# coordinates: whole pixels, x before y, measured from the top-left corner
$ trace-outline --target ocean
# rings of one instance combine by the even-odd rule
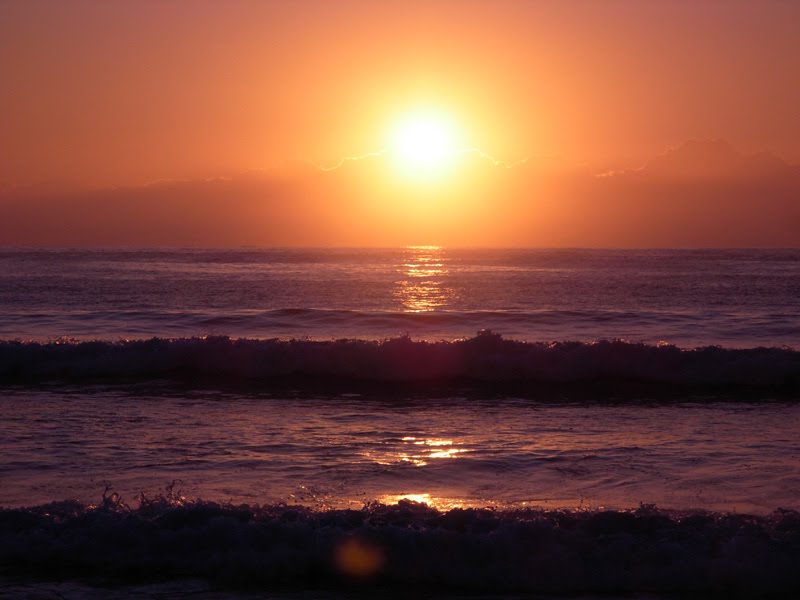
[[[800,593],[800,437],[800,250],[680,250],[454,249],[427,246],[395,249],[67,250],[0,249],[0,598],[49,593],[54,597],[263,597],[338,597],[351,594],[485,595],[620,594],[792,595]]]
[[[407,334],[416,339],[449,340],[474,336],[479,329],[491,329],[510,339],[533,341],[594,341],[600,339],[623,339],[651,344],[664,341],[686,348],[713,345],[732,347],[800,345],[800,250],[465,250],[420,247],[391,250],[326,249],[322,250],[0,250],[0,338],[45,341],[63,337],[81,340],[219,335],[241,338],[381,339]]]

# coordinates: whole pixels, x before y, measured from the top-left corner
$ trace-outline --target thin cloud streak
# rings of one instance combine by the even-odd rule
[[[313,166],[321,171],[326,171],[324,172],[335,170],[341,167],[348,162],[358,161],[371,158],[384,156],[389,150],[385,148],[378,151],[371,152],[360,155],[348,156],[343,157],[336,163],[330,166],[321,165],[311,161],[310,162]]]
[[[493,166],[504,167],[510,169],[528,162],[531,157],[530,155],[512,162],[496,158],[492,155],[476,147],[465,147],[454,151],[452,155],[457,155],[475,154],[491,163]],[[309,163],[319,170],[326,172],[335,170],[350,162],[358,161],[370,158],[383,157],[392,152],[388,147],[383,149],[359,155],[347,156],[342,157],[335,164],[329,165],[323,165],[309,160]]]

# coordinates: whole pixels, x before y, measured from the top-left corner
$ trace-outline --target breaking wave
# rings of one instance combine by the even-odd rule
[[[696,593],[741,596],[800,593],[800,513],[782,510],[765,517],[709,513],[669,513],[650,506],[619,512],[459,509],[444,512],[406,500],[394,505],[369,504],[360,510],[316,511],[302,506],[233,506],[172,497],[143,498],[139,508],[131,509],[113,495],[95,507],[67,501],[29,508],[0,510],[0,574],[13,573],[17,579],[101,579],[108,584],[183,579],[207,581],[218,587],[241,588],[326,589],[361,586],[418,588],[424,590],[506,593]]]
[[[800,383],[800,351],[789,348],[730,349],[714,346],[692,349],[620,341],[536,343],[507,340],[492,332],[480,332],[476,337],[455,341],[414,341],[406,336],[379,341],[345,339],[333,341],[232,339],[227,337],[76,342],[72,341],[38,342],[0,341],[0,381],[82,380],[121,378],[150,379],[181,379],[231,381],[270,379],[288,379],[302,384],[338,380],[391,383],[445,382],[466,382],[525,385],[577,383],[630,382],[654,386],[659,385],[796,389]]]

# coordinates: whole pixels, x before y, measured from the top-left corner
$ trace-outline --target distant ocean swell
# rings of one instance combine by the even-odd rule
[[[713,346],[688,350],[669,345],[650,345],[620,341],[536,343],[508,340],[488,331],[475,337],[456,341],[425,342],[402,337],[378,341],[347,339],[332,341],[231,339],[227,337],[214,337],[128,341],[58,342],[49,343],[0,341],[0,381],[83,380],[123,378],[144,379],[197,379],[227,381],[270,379],[288,379],[308,383],[338,380],[387,383],[456,382],[527,384],[559,384],[627,381],[647,385],[771,388],[795,391],[800,385],[800,351],[789,348],[730,349]]]
[[[743,597],[800,594],[800,513],[780,510],[766,517],[704,513],[671,514],[648,506],[632,511],[615,512],[459,509],[443,512],[405,500],[393,506],[368,505],[361,510],[315,511],[307,508],[282,505],[257,507],[224,505],[158,497],[132,510],[111,496],[97,507],[67,501],[30,508],[0,510],[0,574],[17,578],[54,579],[99,579],[107,585],[186,579],[209,581],[218,588],[349,589],[368,587],[425,591],[515,593],[693,593]]]

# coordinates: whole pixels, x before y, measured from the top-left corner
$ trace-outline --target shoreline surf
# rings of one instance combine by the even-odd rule
[[[738,597],[800,593],[800,576],[795,568],[800,555],[800,513],[780,510],[766,516],[696,512],[667,512],[650,505],[629,511],[563,511],[468,509],[439,510],[406,500],[393,505],[371,504],[360,510],[317,511],[297,506],[236,506],[164,497],[153,498],[133,510],[110,495],[97,507],[64,502],[23,509],[0,510],[0,559],[3,576],[40,582],[63,580],[94,581],[110,588],[176,580],[205,581],[219,590],[288,590],[377,591],[389,589],[430,593],[507,594],[703,594]]]

